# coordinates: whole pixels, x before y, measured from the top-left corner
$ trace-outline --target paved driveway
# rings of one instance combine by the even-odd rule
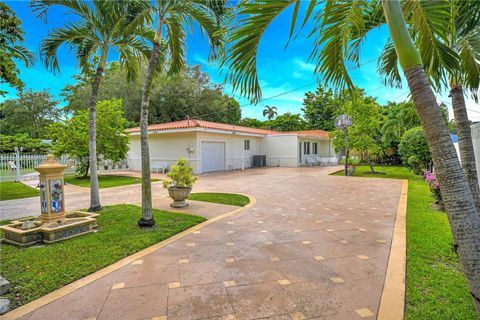
[[[374,318],[377,312],[383,285],[395,218],[402,182],[393,180],[336,177],[327,175],[329,168],[268,168],[218,174],[203,175],[196,186],[197,191],[237,192],[253,195],[258,200],[255,205],[228,218],[219,220],[144,257],[36,310],[25,319],[206,319],[353,319]]]

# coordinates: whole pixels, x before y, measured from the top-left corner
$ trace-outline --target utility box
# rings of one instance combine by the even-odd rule
[[[253,158],[253,167],[262,167],[266,166],[266,155],[254,155]]]

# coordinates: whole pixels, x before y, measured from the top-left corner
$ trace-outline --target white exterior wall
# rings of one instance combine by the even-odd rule
[[[196,148],[196,132],[182,132],[178,133],[171,133],[149,134],[148,137],[150,152],[150,158],[151,166],[154,166],[154,162],[167,162],[170,168],[179,158],[183,158],[189,161],[193,168],[194,172],[198,172],[200,163],[198,152],[198,148]],[[132,135],[129,137],[130,141],[130,148],[127,157],[128,162],[131,170],[141,171],[141,160],[140,135]],[[189,153],[186,149],[190,146],[193,146],[193,152]]]
[[[333,145],[331,142],[330,144],[328,139],[318,139],[303,137],[299,137],[299,143],[302,143],[302,147],[301,154],[302,152],[301,160],[301,164],[306,164],[306,157],[308,156],[331,157],[336,157],[336,154],[334,150]],[[310,149],[308,154],[305,154],[304,149],[304,142],[310,142]],[[313,143],[317,143],[318,147],[317,154],[313,154]],[[298,145],[297,148],[298,150]]]
[[[471,126],[471,128],[472,140],[474,149],[476,164],[477,173],[479,182],[480,185],[480,123],[477,123]]]
[[[199,150],[197,158],[202,159],[201,148],[202,141],[206,141],[225,142],[225,147],[226,159],[225,157],[226,170],[234,170],[242,168],[242,161],[244,169],[252,166],[252,161],[253,155],[262,154],[260,141],[264,138],[262,137],[251,136],[239,134],[229,134],[206,132],[198,131],[196,144],[197,142],[196,150]],[[244,140],[250,140],[250,150],[244,150]],[[198,172],[201,173],[201,163],[200,163]]]
[[[267,166],[298,167],[298,139],[297,135],[284,135],[276,135],[266,136],[264,139],[264,153],[261,154],[266,154]]]
[[[149,133],[150,160],[152,168],[158,162],[165,162],[171,167],[180,158],[184,158],[190,162],[196,174],[202,173],[202,141],[225,142],[225,170],[233,170],[252,167],[253,155],[266,155],[267,166],[296,167],[300,165],[299,160],[299,143],[302,142],[302,164],[305,163],[306,156],[303,152],[303,142],[318,143],[318,156],[325,157],[335,157],[335,152],[327,139],[320,139],[301,137],[295,134],[289,134],[262,136],[222,133],[206,130],[200,131]],[[141,171],[140,135],[131,135],[127,159],[131,170]],[[244,140],[250,140],[250,150],[244,150]],[[314,148],[310,145],[310,155]]]

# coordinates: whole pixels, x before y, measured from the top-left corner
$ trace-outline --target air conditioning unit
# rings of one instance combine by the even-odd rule
[[[253,167],[262,167],[266,166],[266,155],[254,155],[253,158],[253,164],[252,162]]]

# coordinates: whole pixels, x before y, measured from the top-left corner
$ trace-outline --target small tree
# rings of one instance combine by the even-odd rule
[[[422,128],[420,127],[416,127],[406,131],[402,137],[400,142],[398,151],[404,164],[410,168],[415,174],[420,174],[422,171],[422,169],[426,169],[431,166],[432,161],[428,146],[427,141]]]
[[[97,105],[97,120],[98,126],[96,139],[97,147],[97,151],[101,158],[116,161],[120,161],[124,159],[128,150],[128,138],[124,131],[126,122],[123,116],[122,103],[120,99],[112,100],[99,101]],[[54,153],[58,156],[65,154],[77,160],[79,164],[76,169],[78,175],[87,176],[89,171],[89,110],[82,110],[76,112],[75,116],[63,123],[55,123],[50,128],[52,132]]]
[[[280,131],[293,131],[306,130],[307,124],[300,114],[294,114],[287,112],[283,114],[276,117],[273,121],[268,121],[269,129]]]
[[[326,89],[321,86],[318,86],[315,92],[307,92],[303,101],[304,108],[300,109],[304,112],[304,117],[309,124],[310,129],[319,129],[328,131],[332,131],[335,129],[334,124],[335,117],[337,116],[340,108],[340,103],[341,99],[336,99],[331,89]]]
[[[372,156],[378,156],[382,150],[380,142],[380,135],[379,131],[381,120],[380,107],[372,97],[363,97],[358,94],[355,99],[347,102],[341,107],[341,113],[346,114],[352,117],[353,123],[348,129],[349,143],[350,148],[360,153],[363,160],[367,161],[370,165],[371,173],[375,173],[374,169]],[[337,128],[333,133],[334,141],[334,147],[338,150],[342,150],[345,145],[345,132]]]

